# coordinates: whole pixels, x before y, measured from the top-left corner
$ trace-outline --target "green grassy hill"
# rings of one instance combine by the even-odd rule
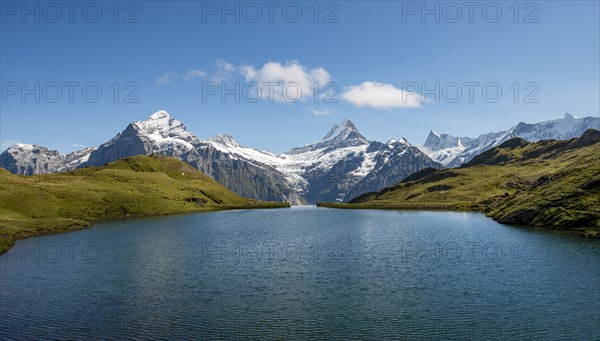
[[[428,170],[413,174],[407,180],[376,193],[366,193],[354,199],[348,204],[320,203],[321,206],[344,208],[425,209],[459,209],[483,211],[489,216],[502,223],[519,224],[557,228],[588,228],[597,229],[600,225],[600,131],[589,130],[578,139],[562,141],[551,140],[529,143],[521,139],[513,139],[476,157],[464,167],[434,171]]]
[[[288,207],[287,203],[264,202],[241,197],[225,188],[211,178],[195,169],[188,164],[173,158],[157,155],[151,156],[136,156],[116,161],[101,167],[91,167],[63,173],[31,176],[14,175],[0,168],[0,253],[7,251],[16,239],[49,233],[63,232],[88,227],[94,222],[110,219],[239,208],[257,208]]]

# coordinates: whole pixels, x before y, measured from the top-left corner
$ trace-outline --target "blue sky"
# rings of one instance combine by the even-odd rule
[[[224,4],[231,10],[239,6],[239,23],[233,13],[221,18],[223,2],[177,1],[118,2],[118,12],[114,2],[77,2],[71,18],[67,6],[59,10],[42,2],[30,1],[25,9],[21,2],[2,1],[0,68],[2,87],[0,130],[3,149],[16,142],[35,143],[65,152],[106,142],[130,122],[144,119],[162,108],[187,125],[188,129],[204,139],[219,133],[231,134],[244,145],[280,152],[320,139],[335,124],[348,117],[368,139],[384,141],[405,136],[413,144],[422,144],[431,129],[465,137],[505,129],[521,121],[532,122],[558,117],[568,111],[578,116],[599,116],[600,9],[598,1],[556,1],[514,2],[476,2],[471,16],[465,2],[454,7],[442,2],[360,1],[320,2],[318,17],[313,2],[276,3],[271,20],[266,2],[256,2],[263,16],[256,20],[256,8],[233,0]],[[222,86],[251,90],[236,103],[234,96],[207,95],[213,84],[219,92]],[[284,84],[291,88],[290,102],[299,88],[304,96],[292,104],[280,96]],[[262,86],[263,96],[254,101],[250,83]],[[265,82],[279,83],[270,102]],[[325,103],[324,95],[334,88],[336,103]],[[322,88],[316,101],[309,86],[315,82]],[[39,104],[32,93],[24,96],[25,87],[39,93]],[[35,10],[39,5],[39,19],[25,10]],[[94,104],[96,88],[103,92]],[[439,14],[427,14],[422,18],[424,9]],[[297,7],[303,12],[295,19]],[[495,99],[497,88],[503,95]],[[88,98],[81,92],[86,85]],[[471,102],[468,89],[474,90]]]

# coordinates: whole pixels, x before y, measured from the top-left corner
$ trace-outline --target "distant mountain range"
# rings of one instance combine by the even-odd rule
[[[335,203],[320,203],[321,206],[342,208],[389,209],[456,209],[480,211],[501,223],[527,225],[563,229],[567,228],[586,229],[585,236],[600,237],[600,163],[600,130],[588,129],[579,137],[566,140],[544,140],[530,143],[518,136],[480,154],[459,168],[448,168],[440,170],[428,168],[414,174],[399,183],[377,192],[365,193],[351,200],[349,204]]]
[[[505,132],[484,134],[476,138],[457,138],[447,134],[438,134],[432,131],[422,149],[413,145],[403,138],[390,140],[386,143],[366,140],[350,120],[344,120],[329,131],[320,141],[296,148],[286,153],[276,154],[242,146],[230,135],[220,135],[204,140],[189,132],[183,124],[169,115],[166,111],[158,111],[145,120],[131,123],[112,139],[96,148],[88,148],[64,155],[40,146],[25,144],[16,144],[0,154],[0,166],[13,173],[30,175],[65,171],[88,166],[99,166],[121,158],[142,154],[146,155],[159,154],[175,157],[208,174],[224,186],[245,197],[276,201],[287,201],[296,205],[321,201],[347,201],[365,192],[377,191],[400,181],[412,173],[428,167],[440,169],[446,166],[458,166],[484,151],[494,147],[515,136],[520,136],[531,141],[548,138],[564,139],[581,135],[588,128],[598,128],[598,118],[578,119],[569,114],[560,119],[532,124],[521,123]]]
[[[521,122],[505,131],[486,133],[475,138],[467,137],[457,137],[447,134],[441,134],[431,131],[425,143],[421,149],[434,160],[449,167],[457,167],[469,161],[478,154],[497,146],[510,139],[517,137],[522,138],[530,142],[534,142],[551,139],[560,140],[565,140],[581,136],[588,129],[600,129],[600,118],[596,117],[592,117],[578,118],[569,113],[565,113],[561,118],[530,124]]]

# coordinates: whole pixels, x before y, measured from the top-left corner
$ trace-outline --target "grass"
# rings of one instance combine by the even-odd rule
[[[579,148],[578,140],[560,141],[542,141],[538,143],[525,143],[503,148],[495,148],[479,159],[480,164],[473,164],[469,167],[440,170],[414,181],[400,183],[376,193],[368,193],[354,199],[349,204],[335,203],[320,203],[319,206],[338,208],[413,209],[440,209],[481,211],[501,223],[520,224],[564,229],[575,228],[597,231],[600,227],[600,145],[595,134],[596,141]]]
[[[116,161],[101,167],[91,167],[63,173],[31,176],[14,175],[0,168],[0,253],[6,252],[18,239],[44,234],[66,232],[88,227],[97,222],[106,220],[181,213],[236,209],[289,207],[289,203],[266,202],[242,197],[230,191],[208,176],[198,171],[188,164],[173,158],[158,155],[148,156],[141,155]]]

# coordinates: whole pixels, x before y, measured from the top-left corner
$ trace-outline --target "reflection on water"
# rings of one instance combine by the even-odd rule
[[[22,240],[0,259],[0,322],[2,339],[128,339],[132,338],[229,339],[440,339],[597,339],[600,334],[600,243],[568,233],[503,226],[479,214],[446,212],[407,212],[360,210],[356,211],[309,208],[220,212],[103,223],[89,230]]]

